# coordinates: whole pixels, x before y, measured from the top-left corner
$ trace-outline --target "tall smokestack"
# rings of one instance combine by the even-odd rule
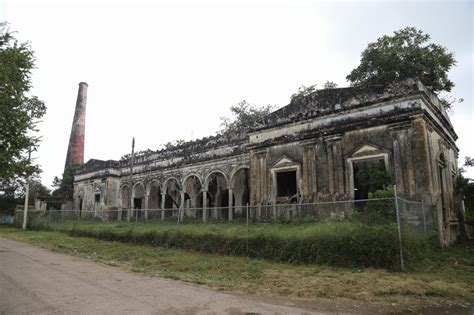
[[[88,84],[84,82],[79,83],[79,87],[75,111],[74,117],[71,130],[69,143],[65,165],[65,169],[71,165],[80,165],[84,164],[84,148],[85,126],[85,118],[86,110],[87,92]]]

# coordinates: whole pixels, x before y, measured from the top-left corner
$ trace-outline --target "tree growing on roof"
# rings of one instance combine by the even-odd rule
[[[448,73],[451,68],[456,65],[454,54],[441,45],[429,42],[431,38],[429,34],[425,34],[420,30],[413,27],[407,27],[397,31],[391,36],[382,36],[375,42],[369,43],[367,47],[361,54],[361,58],[359,66],[352,70],[346,78],[352,85],[385,85],[411,78],[417,78],[434,92],[438,94],[444,92],[450,92],[455,85],[448,77]],[[440,99],[447,109],[455,102],[462,102],[462,98],[458,100],[445,96]]]
[[[253,104],[248,103],[245,99],[236,105],[230,107],[230,109],[232,116],[231,118],[227,117],[221,117],[221,127],[223,128],[222,133],[239,132],[247,130],[254,126],[258,120],[267,115],[276,108],[272,105],[267,105],[262,107],[258,107]]]

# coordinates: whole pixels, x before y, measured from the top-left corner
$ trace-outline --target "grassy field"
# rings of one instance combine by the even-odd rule
[[[141,222],[137,224],[122,222],[105,223],[101,222],[70,220],[49,225],[39,221],[31,226],[41,230],[52,230],[66,233],[72,236],[92,237],[102,240],[183,249],[205,253],[268,259],[277,262],[286,262],[310,264],[325,264],[344,267],[381,267],[393,270],[400,270],[399,247],[397,229],[395,224],[377,225],[349,222],[317,224],[311,223],[287,224],[257,224],[249,225],[233,223],[183,224],[177,226],[176,222],[164,221]],[[414,234],[412,230],[407,229],[403,233],[403,237],[405,265],[411,269],[422,261],[431,247],[431,240]]]
[[[24,231],[14,228],[0,227],[0,236],[28,243],[54,251],[75,255],[112,266],[116,266],[137,272],[200,284],[204,284],[217,289],[266,296],[278,296],[309,300],[321,298],[340,299],[391,307],[399,306],[405,309],[417,305],[452,303],[474,303],[474,243],[459,244],[451,248],[433,253],[416,269],[405,273],[391,272],[384,269],[364,268],[338,268],[321,265],[300,265],[272,262],[265,260],[207,254],[161,247],[105,241],[84,237],[74,237],[55,231]]]

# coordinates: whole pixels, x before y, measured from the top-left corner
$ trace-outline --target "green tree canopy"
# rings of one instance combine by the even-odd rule
[[[28,150],[35,150],[39,142],[39,137],[35,136],[37,131],[36,124],[46,111],[44,103],[35,96],[29,96],[28,93],[32,86],[31,77],[31,72],[34,66],[34,54],[28,43],[18,43],[12,33],[8,31],[6,23],[0,23],[0,149],[0,189],[5,190],[7,186],[15,187],[12,183],[20,178],[39,172],[39,167],[31,163],[28,158]]]
[[[430,36],[413,27],[408,27],[394,32],[394,36],[383,36],[373,43],[369,43],[367,48],[362,52],[359,66],[351,71],[351,73],[345,78],[353,85],[385,85],[410,78],[417,78],[435,93],[443,92],[450,92],[454,84],[448,77],[448,73],[452,66],[456,64],[453,53],[448,51],[446,48],[438,44],[430,43]]]
[[[317,84],[312,84],[314,85],[304,86],[306,85],[301,85],[295,93],[291,95],[290,100],[290,104],[294,104],[299,102],[305,98],[305,97],[314,92],[317,90]]]
[[[53,192],[52,195],[56,197],[61,197],[67,200],[73,200],[73,195],[74,187],[73,189],[74,180],[74,176],[81,166],[81,165],[74,164],[66,167],[63,174],[62,178],[55,177],[53,181],[53,185],[52,186],[56,188]]]
[[[225,117],[221,117],[221,126],[223,129],[222,133],[235,132],[239,132],[243,130],[247,130],[254,126],[258,120],[271,112],[275,107],[271,105],[267,105],[262,107],[258,107],[243,100],[236,105],[230,107],[232,118]]]

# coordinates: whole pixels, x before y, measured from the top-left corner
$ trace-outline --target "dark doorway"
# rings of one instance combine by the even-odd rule
[[[383,159],[372,159],[368,160],[358,161],[353,163],[354,185],[354,199],[356,200],[369,199],[369,193],[384,189],[391,183],[391,177],[387,170]]]
[[[293,196],[297,194],[297,186],[296,171],[286,171],[284,172],[279,172],[276,174],[277,180],[277,197],[287,197],[291,198]]]
[[[142,209],[142,199],[140,198],[134,198],[134,209]]]

